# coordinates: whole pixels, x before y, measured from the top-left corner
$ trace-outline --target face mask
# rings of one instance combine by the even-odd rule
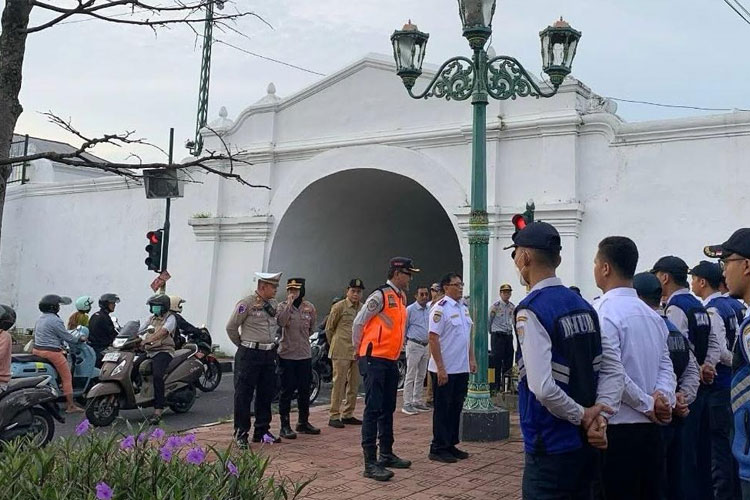
[[[524,278],[521,271],[525,266],[523,266],[520,270],[517,265],[514,267],[518,276],[519,282],[523,287],[528,287],[528,283]]]
[[[162,306],[160,305],[152,305],[150,308],[150,310],[153,315],[160,316],[162,312]]]

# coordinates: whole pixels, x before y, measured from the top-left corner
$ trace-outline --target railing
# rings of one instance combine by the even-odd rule
[[[27,162],[18,163],[12,164],[12,170],[7,182],[9,184],[14,183],[26,184],[29,180],[26,176]],[[23,138],[23,139],[12,142],[9,154],[9,158],[25,156],[28,154],[29,138],[27,133]]]

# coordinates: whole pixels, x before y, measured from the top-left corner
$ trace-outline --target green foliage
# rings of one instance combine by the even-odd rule
[[[198,219],[212,218],[212,214],[209,212],[196,212],[198,213],[194,213],[192,217]]]
[[[297,498],[310,481],[300,483],[267,473],[269,460],[250,451],[239,451],[230,447],[224,450],[203,446],[196,442],[194,435],[169,436],[160,431],[134,433],[128,436],[113,434],[104,435],[88,431],[88,422],[84,421],[77,429],[79,436],[55,440],[43,449],[31,448],[26,441],[11,442],[0,453],[0,489],[3,499],[10,500],[34,499],[47,500],[139,500],[143,499],[168,500],[205,500],[262,499],[285,500]]]

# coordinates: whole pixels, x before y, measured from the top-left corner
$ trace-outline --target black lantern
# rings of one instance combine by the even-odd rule
[[[570,73],[573,60],[575,56],[578,43],[581,37],[581,32],[574,29],[565,21],[561,18],[540,33],[541,43],[542,65],[543,70],[549,77],[553,85],[557,87],[561,84],[566,76]]]
[[[392,34],[391,38],[397,71],[397,75],[401,77],[404,84],[408,90],[412,88],[416,80],[422,74],[422,66],[425,54],[426,46],[429,35],[418,30],[417,26],[412,24],[410,20],[407,24],[403,26],[402,30],[397,30]]]
[[[496,4],[496,0],[458,0],[459,12],[463,27],[463,35],[469,42],[472,49],[477,50],[483,48],[490,35],[492,30],[491,26]]]

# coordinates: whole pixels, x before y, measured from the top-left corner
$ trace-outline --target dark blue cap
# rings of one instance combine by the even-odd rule
[[[676,279],[681,277],[680,281],[686,279],[689,269],[687,263],[681,258],[674,256],[664,256],[657,260],[650,272],[655,273],[660,271],[673,275]]]
[[[741,228],[733,233],[727,241],[719,245],[705,246],[704,251],[705,255],[712,258],[724,258],[731,254],[737,254],[745,258],[750,259],[750,228]]]
[[[643,272],[635,275],[633,279],[633,286],[639,297],[654,298],[661,297],[662,293],[662,287],[658,278],[653,274],[649,272]]]
[[[529,224],[512,235],[513,244],[505,248],[513,248],[522,247],[542,250],[557,251],[561,251],[561,241],[559,233],[551,224],[542,221]]]
[[[415,267],[411,258],[401,257],[395,257],[390,260],[389,265],[391,270],[396,270],[401,271],[407,273],[417,273],[421,270]]]
[[[719,283],[722,278],[722,272],[720,266],[716,263],[702,260],[688,272],[697,277],[706,279],[710,283]]]

